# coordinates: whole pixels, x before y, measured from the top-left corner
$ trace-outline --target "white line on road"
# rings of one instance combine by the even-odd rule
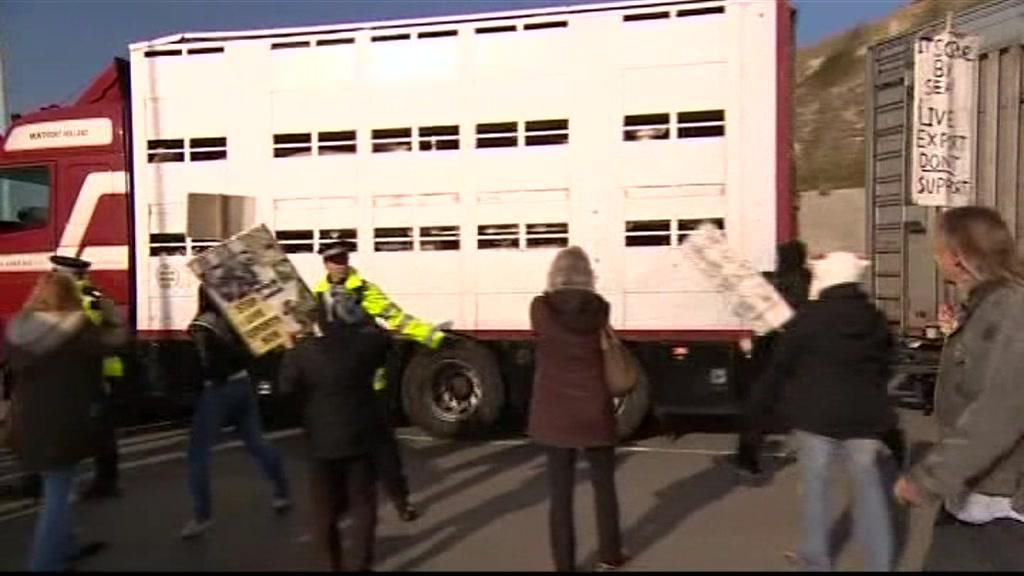
[[[631,445],[617,447],[617,451],[643,453],[711,456],[733,454],[732,450],[716,450],[693,448],[652,447]],[[187,451],[176,451],[124,463],[120,466],[120,470],[129,470],[184,459],[187,455]],[[0,523],[33,514],[38,510],[38,506],[32,505],[27,508],[23,508],[29,500],[23,500],[0,507]],[[470,443],[478,445],[513,446],[520,446],[533,443],[527,439],[510,439],[479,442],[463,441],[453,441],[453,443]],[[421,435],[397,434],[397,438],[404,441],[434,443],[449,441]],[[266,438],[273,440],[288,438],[298,435],[301,431],[298,427],[266,434]],[[214,446],[212,452],[221,452],[241,447],[243,444],[239,439]],[[150,446],[177,443],[181,438],[175,438],[149,443]],[[765,454],[770,457],[781,458],[787,454],[781,452]],[[143,451],[143,447],[129,447],[125,452]],[[17,511],[4,515],[4,511],[13,509]]]
[[[119,470],[128,470],[184,459],[187,455],[187,451],[177,451],[124,463],[119,466]],[[33,514],[39,509],[39,505],[30,505],[25,509],[26,503],[32,501],[26,499],[0,507],[0,523]],[[290,429],[266,434],[267,439],[276,440],[291,437],[300,433],[301,429]],[[243,443],[239,440],[234,440],[214,447],[211,451],[217,453],[241,447]],[[17,509],[16,512],[3,515],[4,510]]]
[[[653,447],[634,445],[623,445],[617,447],[615,451],[645,453],[685,454],[713,456],[734,454],[734,450],[718,450],[690,448]],[[532,444],[529,439],[511,439],[509,440],[497,440],[475,443],[476,444],[503,446],[518,446]],[[401,440],[421,442],[444,442],[440,440],[428,436],[410,435],[400,435],[396,436]],[[767,456],[774,457],[783,457],[786,453],[768,453]]]

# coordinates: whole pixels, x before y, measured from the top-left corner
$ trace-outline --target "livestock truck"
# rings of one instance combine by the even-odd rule
[[[117,395],[125,418],[148,419],[186,415],[197,380],[185,330],[196,309],[197,283],[185,263],[232,232],[260,223],[268,225],[310,286],[324,273],[317,249],[340,238],[356,243],[353,264],[409,312],[426,319],[452,322],[461,344],[436,351],[406,344],[388,374],[391,399],[413,423],[440,436],[490,428],[505,415],[522,414],[529,398],[533,362],[528,303],[545,288],[546,270],[559,248],[580,244],[592,257],[600,291],[611,304],[611,321],[642,367],[639,384],[616,404],[621,435],[629,435],[651,413],[735,411],[740,342],[751,330],[731,312],[729,300],[680,255],[679,246],[706,220],[723,227],[732,248],[764,272],[772,271],[776,245],[795,236],[790,193],[790,83],[794,13],[785,1],[682,0],[614,3],[448,17],[297,28],[180,34],[130,45],[128,60],[116,59],[72,104],[44,108],[15,118],[0,143],[0,320],[15,314],[51,254],[77,255],[91,261],[93,282],[114,299],[134,329],[136,345],[126,356],[131,374]],[[259,392],[273,405],[277,391],[270,368],[261,374]]]

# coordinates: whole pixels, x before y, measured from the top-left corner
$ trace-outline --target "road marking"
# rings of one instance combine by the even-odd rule
[[[124,464],[119,467],[123,471],[185,458],[187,457],[187,451],[176,451],[170,453],[153,456],[132,461]],[[275,440],[287,438],[298,435],[302,430],[296,428],[269,433],[265,435],[265,439]],[[211,449],[211,452],[216,453],[238,448],[243,446],[242,440],[233,440],[228,442],[219,444]]]
[[[122,457],[133,454],[152,451],[157,449],[182,443],[183,441],[187,440],[187,436],[180,436],[143,443],[137,443],[119,447],[118,453]],[[24,475],[24,472],[20,471],[0,475],[0,483],[5,482],[19,478]],[[84,471],[92,470],[92,467],[88,465],[83,465]],[[126,468],[128,464],[120,465],[122,469]]]
[[[132,435],[121,438],[118,442],[119,452],[126,453],[132,453],[129,447],[141,446],[172,438],[178,439],[187,437],[189,433],[189,429],[180,429],[176,430],[150,433],[145,435]],[[7,465],[16,464],[17,458],[9,449],[0,450],[0,467]],[[160,446],[163,444],[154,444]]]
[[[21,510],[27,506],[31,506],[31,500],[19,500],[19,501],[7,504],[0,506],[0,514],[3,514],[10,510]],[[4,518],[0,515],[0,519]]]
[[[634,445],[617,446],[616,451],[625,452],[713,456],[734,454],[733,450],[718,450],[691,448],[650,447]],[[480,442],[439,439],[427,436],[408,434],[396,434],[397,439],[414,442],[463,444],[509,446],[520,446],[533,443],[528,439],[493,440]],[[121,464],[119,470],[129,470],[187,458],[187,451],[176,451],[171,453],[157,455]],[[7,514],[3,512],[26,506],[31,500],[27,499],[0,506],[0,523],[33,514],[40,508],[36,505],[30,505],[26,508]],[[266,438],[272,440],[284,439],[296,436],[302,431],[299,427],[265,434]],[[233,440],[213,447],[210,452],[217,453],[242,447],[243,441]],[[178,442],[179,438],[155,441],[153,444],[168,445]],[[787,452],[773,452],[764,455],[774,458],[785,458]],[[124,451],[128,453],[144,451],[143,447],[131,447]]]
[[[119,446],[133,446],[170,438],[187,437],[189,433],[188,429],[175,430],[159,432],[142,435],[124,437],[118,441]]]
[[[29,499],[25,499],[0,507],[0,523],[23,517],[37,512],[40,506],[28,503],[35,501]],[[119,469],[123,471],[184,459],[188,456],[186,451],[178,451],[120,464]],[[273,440],[288,438],[299,434],[301,430],[296,428],[266,434],[265,438]],[[211,450],[212,454],[242,447],[244,443],[238,439],[215,446]],[[6,510],[18,508],[28,506],[13,513],[3,514]],[[80,480],[87,474],[80,474],[76,480]]]
[[[655,447],[633,446],[622,446],[615,449],[619,451],[647,453],[687,454],[712,456],[721,455],[730,455],[735,454],[735,450],[719,450],[688,448],[667,448]],[[786,456],[786,452],[776,452],[774,453],[764,453],[765,456],[776,458],[782,458]]]
[[[690,448],[653,447],[634,445],[622,445],[616,447],[616,451],[644,453],[656,453],[702,455],[709,456],[734,454],[735,450],[718,450]],[[450,442],[469,443],[480,445],[513,446],[520,446],[534,443],[529,439],[511,439],[509,440],[495,440],[482,442],[462,441],[456,440]],[[450,441],[437,439],[427,436],[397,434],[397,438],[401,440],[421,442],[448,442]],[[785,456],[786,452],[766,453],[765,456],[780,458]]]

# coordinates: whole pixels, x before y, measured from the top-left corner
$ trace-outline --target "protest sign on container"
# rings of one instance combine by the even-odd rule
[[[914,110],[912,145],[912,199],[915,204],[925,206],[964,206],[973,203],[975,186],[973,156],[977,110],[977,59],[979,52],[979,41],[977,37],[954,34],[947,24],[947,30],[941,34],[919,37],[915,43]]]

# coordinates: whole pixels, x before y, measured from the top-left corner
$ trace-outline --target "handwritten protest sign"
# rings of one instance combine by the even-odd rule
[[[912,199],[915,204],[926,206],[963,206],[971,203],[974,198],[974,178],[972,162],[977,99],[976,74],[979,45],[977,37],[956,35],[948,29],[944,33],[933,36],[922,36],[917,39],[915,55],[914,113],[912,151]]]
[[[188,266],[203,284],[209,296],[224,313],[254,355],[260,356],[276,348],[289,346],[296,335],[313,333],[316,314],[316,301],[296,270],[276,241],[269,229],[262,225],[239,234],[199,255],[189,262]]]
[[[793,311],[775,289],[752,264],[737,254],[727,242],[724,232],[708,222],[697,229],[680,248],[684,257],[710,280],[717,290],[724,292],[729,300],[732,312],[743,321],[749,323],[756,334],[764,334],[779,328],[791,319]]]

